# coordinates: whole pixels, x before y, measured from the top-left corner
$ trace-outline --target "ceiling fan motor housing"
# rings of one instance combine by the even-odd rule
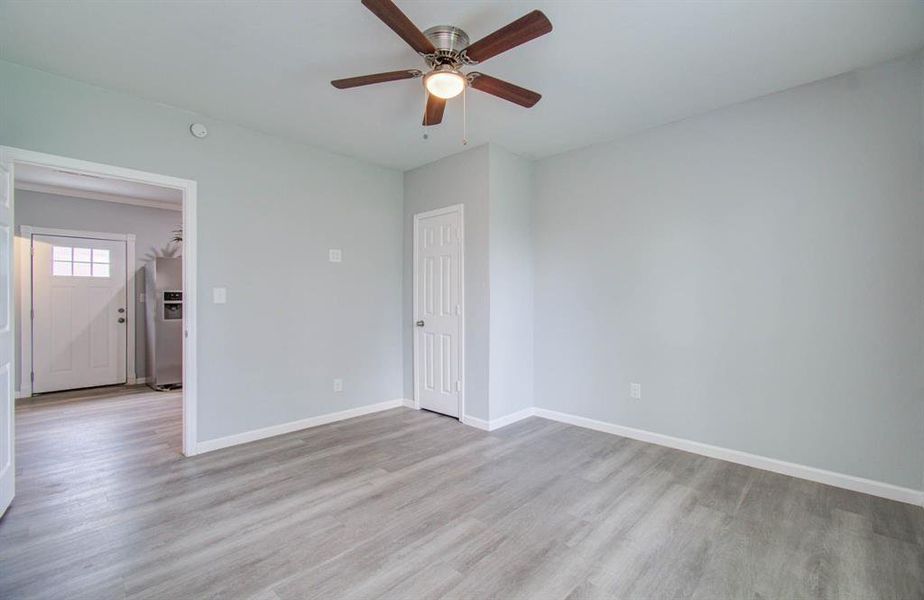
[[[460,52],[471,44],[468,34],[463,30],[457,27],[449,25],[439,25],[426,29],[423,33],[436,48],[436,52],[425,57],[431,68],[441,65],[449,65],[456,69],[465,62]]]

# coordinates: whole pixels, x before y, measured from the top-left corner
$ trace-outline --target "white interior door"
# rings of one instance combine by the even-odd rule
[[[463,383],[462,357],[463,307],[462,293],[463,219],[461,206],[415,215],[414,265],[415,291],[415,391],[419,407],[460,418]]]
[[[34,393],[125,383],[127,344],[126,242],[76,237],[32,235],[33,365],[33,389]]]
[[[13,282],[10,276],[12,272],[13,238],[12,234],[13,220],[11,203],[12,197],[12,175],[4,166],[0,164],[0,517],[4,513],[13,499],[15,475],[13,443],[14,435],[14,411],[13,388],[11,377],[13,370],[14,343],[12,328],[12,312],[11,303]]]

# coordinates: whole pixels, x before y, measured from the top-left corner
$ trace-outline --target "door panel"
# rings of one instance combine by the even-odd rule
[[[110,342],[111,338],[111,330],[118,325],[113,325],[113,315],[102,310],[91,317],[89,332],[90,344],[89,359],[90,367],[95,369],[104,368],[111,364],[113,349]],[[109,301],[110,289],[91,288],[87,290],[89,306],[106,306]]]
[[[62,236],[33,235],[33,389],[36,393],[122,383],[126,382],[127,329],[126,294],[126,242]]]
[[[462,373],[462,250],[462,215],[460,210],[432,215],[420,215],[415,221],[415,292],[416,296],[415,335],[415,389],[420,407],[456,417],[461,417]]]
[[[50,316],[52,323],[50,337],[48,341],[50,354],[51,370],[55,372],[70,371],[74,369],[70,331],[73,320],[72,310],[73,300],[73,289],[58,287],[50,290],[52,297]],[[56,332],[62,332],[67,331],[67,335],[56,335]]]
[[[14,416],[13,387],[12,382],[14,346],[11,323],[12,273],[13,240],[12,233],[12,175],[4,166],[0,164],[0,517],[5,512],[14,497],[15,472],[13,446],[14,432]]]

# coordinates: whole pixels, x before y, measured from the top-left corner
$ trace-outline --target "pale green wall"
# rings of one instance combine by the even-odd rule
[[[237,126],[0,61],[0,144],[191,179],[198,181],[199,441],[203,441],[267,426],[402,397],[401,290],[403,174],[258,133]],[[207,123],[211,134],[204,140],[193,139],[186,129],[193,120]],[[228,304],[215,306],[211,301],[212,286],[228,287]],[[344,263],[328,263],[328,248],[343,248]],[[332,378],[344,378],[344,393],[332,393]]]
[[[418,213],[458,204],[464,204],[465,352],[465,415],[485,420],[489,419],[488,393],[489,351],[489,259],[488,255],[489,215],[489,145],[482,145],[406,172],[404,176],[405,193],[404,206],[405,233],[404,238],[404,385],[406,397],[413,398],[413,289],[412,266],[413,244],[413,216]]]
[[[532,163],[493,144],[486,144],[405,172],[405,259],[404,314],[405,394],[409,399],[413,393],[413,284],[411,267],[413,247],[413,216],[418,213],[456,204],[464,204],[465,254],[465,362],[466,378],[465,411],[467,416],[486,421],[494,420],[533,406],[533,384],[532,361],[533,347],[531,214],[532,186]]]
[[[532,204],[534,195],[532,162],[493,144],[490,148],[490,359],[489,390],[491,419],[495,420],[534,406],[533,377],[533,289]]]
[[[924,470],[924,155],[922,151],[922,61],[919,55],[789,90],[652,130],[621,141],[570,152],[537,163],[535,227],[536,406],[921,490]],[[642,383],[642,400],[629,399],[629,382]]]

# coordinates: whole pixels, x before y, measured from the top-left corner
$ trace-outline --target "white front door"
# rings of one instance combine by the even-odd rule
[[[125,383],[127,345],[126,242],[76,237],[32,235],[33,315],[33,389],[34,393]]]
[[[11,203],[12,199],[12,175],[4,166],[0,164],[0,517],[6,511],[14,496],[14,475],[15,471],[13,446],[14,432],[14,415],[13,386],[10,381],[13,370],[14,343],[12,329],[12,314],[11,303],[13,282],[10,276],[12,272],[13,238],[12,232],[13,220]]]
[[[463,383],[462,357],[463,313],[462,259],[463,253],[463,209],[459,206],[416,215],[414,223],[415,337],[415,386],[416,400],[421,408],[460,418]]]

